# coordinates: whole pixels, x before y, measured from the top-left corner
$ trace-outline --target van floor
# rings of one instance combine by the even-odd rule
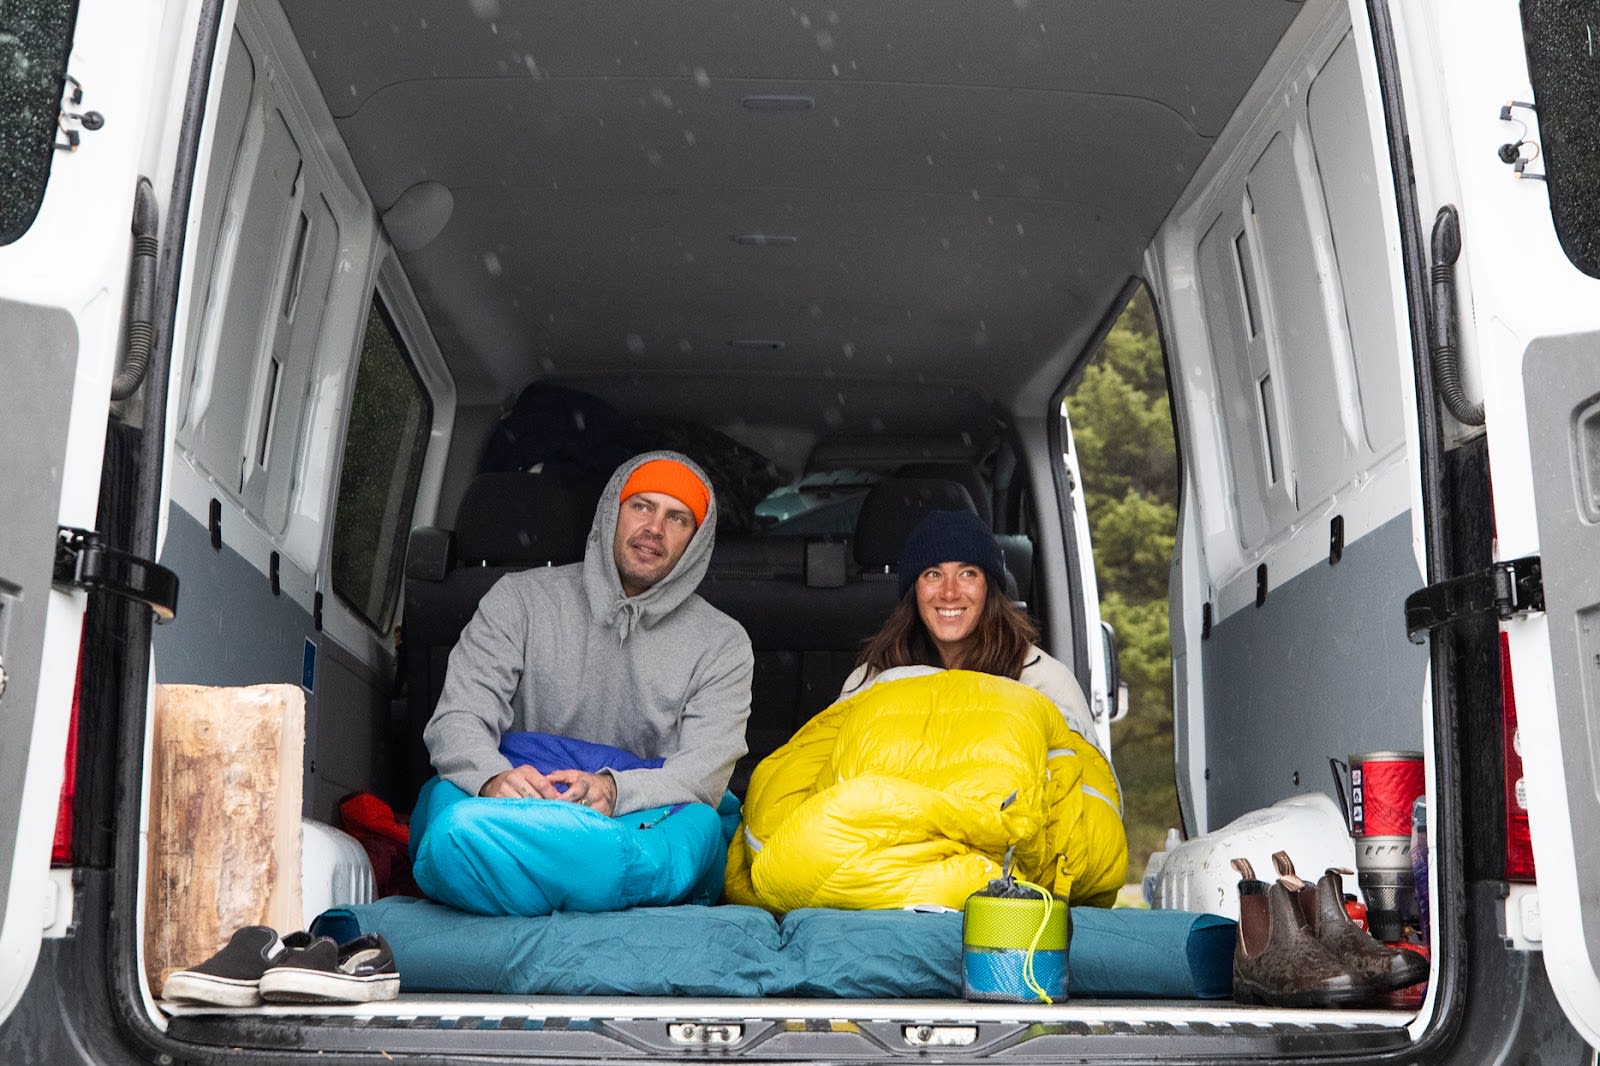
[[[162,1003],[174,1039],[224,1046],[288,1046],[330,1052],[361,1050],[400,1053],[529,1053],[537,1055],[610,1055],[648,1051],[691,1056],[707,1053],[767,1059],[845,1059],[937,1051],[949,1057],[981,1057],[1004,1049],[1009,1057],[1057,1057],[1064,1053],[1163,1054],[1241,1054],[1241,1039],[1255,1045],[1252,1054],[1378,1053],[1407,1045],[1413,1011],[1284,1009],[1242,1006],[1226,1000],[1084,1000],[1049,1006],[930,1000],[728,999],[447,995],[415,993],[375,1004],[277,1005],[232,1009]]]

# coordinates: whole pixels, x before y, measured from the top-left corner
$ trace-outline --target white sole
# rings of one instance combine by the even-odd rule
[[[385,974],[357,977],[348,975],[285,967],[266,971],[260,982],[260,998],[269,1002],[369,1002],[392,999],[398,995],[400,982],[397,974]]]
[[[256,982],[217,977],[188,971],[180,971],[168,976],[161,993],[165,999],[230,1007],[258,1006],[262,1001]]]

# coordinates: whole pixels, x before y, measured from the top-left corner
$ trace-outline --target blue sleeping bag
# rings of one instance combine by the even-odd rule
[[[411,818],[413,873],[418,886],[432,899],[471,913],[502,916],[540,916],[562,911],[599,912],[635,907],[714,902],[720,893],[728,842],[739,821],[739,803],[727,792],[717,810],[698,802],[647,809],[613,817],[564,800],[475,798],[449,782],[435,777],[423,787]],[[660,767],[663,759],[646,760],[612,747],[538,733],[510,733],[500,748],[513,765],[530,765],[544,774],[563,767],[588,771]]]

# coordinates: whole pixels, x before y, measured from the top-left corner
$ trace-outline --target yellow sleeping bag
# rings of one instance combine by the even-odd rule
[[[861,692],[833,704],[802,727],[788,743],[758,764],[748,790],[740,829],[730,848],[724,888],[727,900],[783,912],[805,907],[884,909],[931,903],[959,909],[970,894],[1000,874],[1005,851],[1014,846],[1014,872],[1076,905],[1109,906],[1126,878],[1127,850],[1119,792],[1111,767],[1095,746],[1073,730],[1053,702],[1034,689],[1007,678],[960,670],[888,674]]]

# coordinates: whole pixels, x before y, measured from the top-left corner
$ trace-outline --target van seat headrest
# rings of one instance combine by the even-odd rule
[[[970,462],[925,460],[902,464],[893,475],[898,478],[938,479],[952,481],[964,487],[974,503],[976,512],[986,525],[993,526],[991,494],[986,481],[976,465]]]
[[[458,508],[455,532],[456,554],[463,563],[502,566],[561,564],[581,561],[596,502],[566,479],[546,473],[496,472],[477,475],[467,488]]]
[[[907,537],[928,510],[961,510],[978,513],[968,490],[954,481],[929,478],[887,478],[874,485],[863,501],[857,522],[854,543],[855,560],[864,568],[878,569],[896,566]]]

